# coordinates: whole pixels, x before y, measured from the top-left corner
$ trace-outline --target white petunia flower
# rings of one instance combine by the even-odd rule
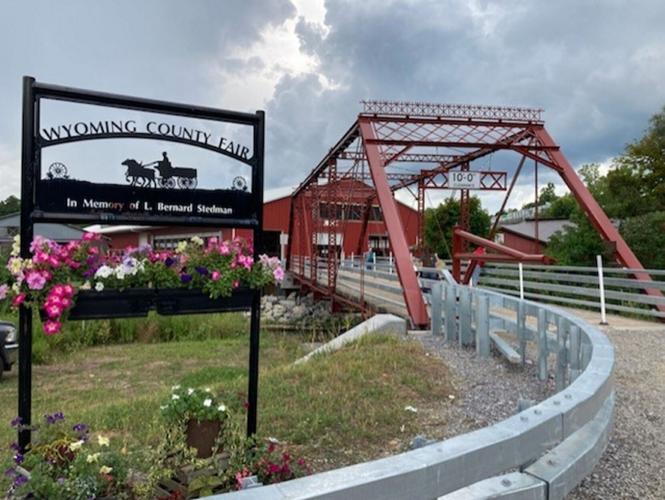
[[[107,437],[103,436],[99,435],[101,436],[98,436],[98,443],[101,447],[102,446],[108,447],[110,444],[110,439]]]
[[[192,388],[188,388],[187,393],[188,395],[192,395],[194,393],[194,389]]]
[[[206,389],[205,387],[205,392],[208,393],[212,392],[211,391],[211,390],[208,386]]]
[[[107,265],[103,265],[99,267],[95,273],[94,277],[106,278],[110,277],[113,273],[113,269]]]
[[[226,407],[224,404],[220,404],[217,409],[221,412],[225,412],[227,408]]]
[[[407,411],[414,413],[416,413],[418,412],[417,408],[416,408],[412,406],[408,405],[409,406],[405,406],[404,410]]]
[[[97,282],[95,286],[95,290],[99,292],[103,291],[104,289],[104,284],[101,282]]]
[[[100,474],[106,474],[104,475],[110,474],[113,469],[111,468],[113,467],[106,466],[102,466],[100,469]]]
[[[180,396],[176,394],[172,394],[172,400],[176,400],[180,399]]]
[[[191,238],[192,243],[193,243],[199,246],[202,246],[204,243],[203,239],[198,236],[195,236]]]
[[[179,390],[181,386],[179,385],[175,385],[173,386],[172,387],[172,391],[174,391]]]
[[[210,407],[212,404],[212,399],[208,398],[203,401],[203,405],[206,407]]]

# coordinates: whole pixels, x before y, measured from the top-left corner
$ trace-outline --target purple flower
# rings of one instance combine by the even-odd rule
[[[24,455],[20,453],[16,453],[13,458],[15,463],[18,465],[20,465],[24,460]]]
[[[61,412],[57,412],[49,416],[48,414],[44,415],[45,419],[48,424],[54,424],[65,419],[64,414]]]
[[[12,450],[16,452],[19,452],[20,450],[20,448],[17,442],[14,442],[10,444],[9,448]]]
[[[171,267],[175,262],[174,258],[168,257],[164,260],[164,264],[168,267]]]
[[[27,483],[28,482],[28,478],[22,475],[17,475],[14,480],[14,485],[15,487],[19,487]]]
[[[22,424],[22,418],[19,416],[18,416],[11,420],[11,426],[15,428]]]
[[[86,424],[82,423],[77,423],[72,427],[73,431],[81,433],[86,432],[89,430],[88,426]]]
[[[191,274],[182,274],[180,278],[182,283],[187,283],[193,280],[191,279],[193,278]]]
[[[205,267],[201,266],[197,266],[196,269],[196,271],[200,274],[204,276],[208,274],[208,269]]]
[[[14,469],[15,468],[9,468],[5,470],[4,475],[8,477],[13,477],[16,473]]]

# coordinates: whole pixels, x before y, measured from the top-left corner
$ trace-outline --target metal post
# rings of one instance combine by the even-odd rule
[[[442,334],[442,295],[443,291],[441,282],[437,282],[432,285],[431,290],[431,321],[432,335],[439,336]]]
[[[566,385],[566,378],[568,362],[568,351],[566,345],[568,338],[566,327],[566,320],[562,317],[558,317],[557,324],[557,344],[558,344],[556,356],[556,372],[555,379],[557,391],[563,390]]]
[[[518,262],[519,278],[519,285],[520,299],[524,301],[524,293],[523,272],[523,266],[522,262]]]
[[[456,297],[456,289],[454,284],[447,283],[445,289],[445,319],[446,341],[452,343],[457,341]]]
[[[539,380],[544,381],[547,379],[548,373],[547,359],[548,355],[547,340],[547,331],[546,310],[539,308],[538,313],[537,331],[538,335],[538,376]]]
[[[525,305],[523,301],[519,301],[517,305],[517,332],[519,344],[519,349],[521,356],[521,361],[523,367],[526,363],[527,339],[526,322]]]
[[[465,346],[471,344],[472,340],[471,323],[471,296],[470,291],[466,288],[460,288],[460,303],[459,314],[460,318],[459,323],[459,337],[460,345]]]
[[[22,153],[21,204],[20,221],[20,256],[24,259],[30,259],[30,247],[33,237],[33,223],[31,218],[34,206],[35,146],[34,142],[35,132],[35,117],[34,78],[24,76],[23,80]],[[18,442],[21,450],[25,451],[31,440],[31,431],[27,428],[31,423],[32,373],[32,309],[22,305],[19,310],[18,411],[22,424],[26,427],[18,433]]]
[[[257,427],[258,399],[259,361],[260,337],[261,290],[257,288],[253,295],[250,323],[248,394],[247,435],[250,436],[256,434]],[[254,176],[251,189],[256,189],[258,193],[258,211],[257,215],[258,223],[257,227],[254,231],[253,252],[256,261],[263,250],[263,217],[264,167],[263,163],[264,155],[264,133],[265,115],[263,111],[256,111],[260,121],[254,128],[254,150],[259,162],[254,170]]]
[[[606,311],[604,282],[603,269],[602,256],[597,254],[597,263],[599,286],[600,303],[601,315],[601,325],[607,325]]]
[[[376,253],[374,252],[372,252],[373,270],[375,273],[376,271]]]
[[[392,252],[390,252],[389,257],[389,273],[392,274],[393,272],[393,256]]]
[[[570,382],[574,381],[579,375],[581,373],[580,366],[580,359],[581,355],[580,348],[580,331],[578,326],[574,325],[570,326],[569,343],[569,353],[570,375]]]
[[[489,323],[489,309],[490,305],[488,296],[479,294],[478,299],[476,313],[476,352],[481,358],[485,358],[489,356],[490,352]]]

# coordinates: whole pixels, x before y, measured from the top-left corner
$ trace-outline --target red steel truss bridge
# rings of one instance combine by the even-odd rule
[[[537,182],[538,168],[550,169],[560,176],[602,238],[609,243],[619,264],[633,270],[636,280],[651,281],[650,277],[578,176],[545,126],[541,109],[517,107],[378,101],[362,101],[362,112],[292,194],[287,257],[287,266],[301,286],[331,300],[332,304],[356,307],[365,310],[369,307],[363,296],[363,281],[361,276],[359,298],[340,293],[336,283],[340,261],[341,235],[348,234],[344,229],[349,222],[348,212],[353,209],[361,227],[354,246],[356,255],[361,255],[366,247],[367,229],[372,210],[378,205],[387,230],[389,243],[409,318],[413,326],[427,326],[429,321],[428,315],[395,197],[410,193],[415,199],[420,214],[419,243],[422,242],[422,218],[427,190],[449,188],[449,174],[458,171],[478,172],[480,184],[476,189],[506,191],[500,214],[504,209],[519,176],[532,168]],[[479,244],[469,233],[469,189],[461,189],[461,214],[454,258],[471,258],[465,277],[457,273],[456,280],[467,282],[476,262],[520,257],[491,244],[481,244],[488,251],[476,260],[468,250],[468,244]],[[506,171],[476,170],[478,160],[508,150],[516,163],[510,180]],[[545,256],[525,254],[525,260],[546,262]],[[646,294],[661,296],[658,289],[645,289]]]

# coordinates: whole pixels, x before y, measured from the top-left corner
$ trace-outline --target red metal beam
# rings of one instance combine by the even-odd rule
[[[549,151],[550,158],[559,168],[560,175],[586,214],[588,218],[604,240],[614,243],[616,247],[616,256],[619,263],[627,268],[640,270],[644,268],[639,260],[635,255],[581,180],[563,154],[558,149]],[[541,143],[547,146],[555,144],[553,139],[544,128],[539,128],[534,132]],[[635,272],[634,277],[639,280],[652,281],[651,276],[645,272]],[[663,297],[661,291],[657,289],[645,289],[645,294],[656,297]],[[656,306],[660,312],[665,312],[665,305],[661,304]]]
[[[397,273],[402,286],[408,313],[414,326],[426,326],[429,321],[421,289],[414,270],[404,231],[395,200],[387,180],[384,164],[378,146],[370,141],[375,138],[375,132],[371,123],[360,117],[359,121],[360,131],[369,167],[382,211],[392,251],[395,258]]]

